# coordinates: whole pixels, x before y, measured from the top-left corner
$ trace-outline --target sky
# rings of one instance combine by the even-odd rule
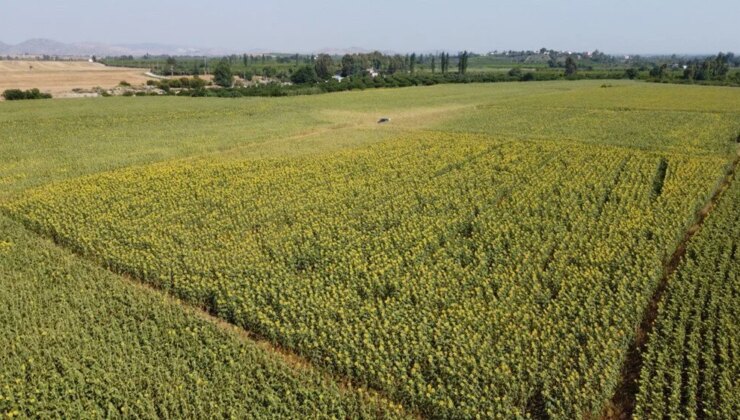
[[[740,53],[740,0],[589,0],[456,0],[314,0],[202,0],[195,2],[184,0],[0,0],[0,42],[14,44],[33,38],[47,38],[63,42],[97,42],[115,44],[154,43],[227,49],[237,51],[315,52],[323,49],[355,47],[400,52],[458,51],[465,49],[481,53],[496,50],[514,50],[547,48],[578,51],[600,50],[610,53],[668,53],[687,54],[729,51]]]

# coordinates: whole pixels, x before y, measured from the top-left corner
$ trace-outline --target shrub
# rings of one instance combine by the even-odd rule
[[[52,94],[44,93],[40,92],[38,88],[34,88],[29,90],[23,91],[19,89],[9,89],[4,91],[2,95],[7,101],[14,100],[22,100],[43,99],[47,99],[52,98]]]
[[[313,66],[306,65],[299,68],[292,74],[290,78],[293,83],[298,84],[314,84],[318,82],[318,77],[316,72]]]

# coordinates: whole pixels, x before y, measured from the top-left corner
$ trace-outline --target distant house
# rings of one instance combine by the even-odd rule
[[[332,79],[336,80],[336,81],[341,83],[343,80],[345,78],[340,75],[335,75],[331,77],[333,78]]]
[[[367,74],[371,76],[373,78],[377,77],[380,74],[374,68],[370,68],[366,70]]]

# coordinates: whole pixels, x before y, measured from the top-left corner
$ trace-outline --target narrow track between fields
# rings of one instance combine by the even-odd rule
[[[669,285],[669,281],[683,259],[689,242],[700,229],[708,216],[717,205],[723,194],[733,181],[740,162],[740,147],[738,147],[734,158],[728,165],[724,175],[720,180],[718,186],[705,205],[696,213],[694,221],[688,228],[674,251],[664,264],[663,273],[658,285],[649,302],[641,322],[636,331],[634,340],[629,347],[620,375],[619,383],[614,396],[602,413],[602,418],[607,420],[626,419],[632,418],[636,404],[636,399],[640,387],[639,378],[643,363],[643,354],[646,348],[658,314],[658,306]]]

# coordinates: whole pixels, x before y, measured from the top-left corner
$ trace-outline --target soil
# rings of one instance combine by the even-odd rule
[[[134,85],[144,85],[150,78],[145,75],[146,70],[115,67],[108,67],[102,64],[79,61],[30,61],[12,60],[10,61],[0,61],[0,92],[9,89],[26,89],[37,88],[43,92],[50,93],[55,97],[80,97],[74,93],[72,89],[81,89],[88,90],[95,87],[110,88],[117,86],[122,80]]]

